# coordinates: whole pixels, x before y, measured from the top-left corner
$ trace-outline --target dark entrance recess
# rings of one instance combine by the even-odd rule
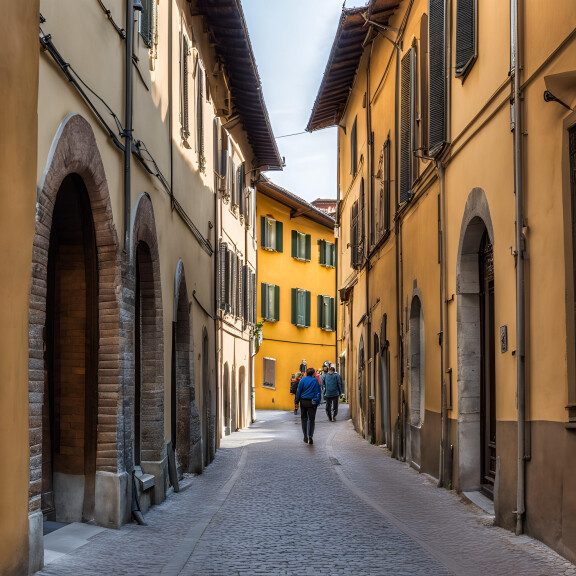
[[[479,256],[480,294],[481,342],[481,479],[482,491],[493,499],[496,466],[496,409],[495,366],[495,327],[494,304],[494,279],[493,248],[486,230],[481,241]]]
[[[82,178],[76,174],[70,174],[63,181],[58,192],[53,212],[48,261],[46,321],[44,333],[44,399],[42,419],[42,483],[41,506],[46,519],[60,522],[91,521],[94,516],[96,454],[98,334],[98,283],[97,260],[94,225],[89,197]]]

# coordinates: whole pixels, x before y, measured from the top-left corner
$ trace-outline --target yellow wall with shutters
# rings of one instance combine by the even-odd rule
[[[257,196],[257,224],[259,237],[257,291],[258,296],[257,319],[262,322],[261,282],[280,286],[279,322],[265,321],[262,329],[263,337],[262,344],[255,358],[255,379],[256,409],[271,409],[294,410],[294,397],[289,393],[291,376],[298,371],[302,359],[306,359],[308,367],[319,369],[324,361],[335,362],[335,332],[323,330],[317,326],[317,295],[335,296],[335,269],[320,265],[320,252],[319,239],[335,243],[333,229],[319,223],[305,216],[291,217],[291,208],[265,195],[259,190]],[[310,328],[297,327],[291,323],[291,288],[301,288],[311,292]],[[261,216],[269,216],[283,223],[283,253],[261,249]],[[291,230],[311,235],[311,262],[298,261],[291,256]],[[263,386],[263,372],[264,358],[276,359],[275,389]]]

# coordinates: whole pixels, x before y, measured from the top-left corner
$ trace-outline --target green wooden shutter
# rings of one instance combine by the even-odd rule
[[[305,319],[305,325],[308,327],[312,326],[311,325],[311,294],[309,291],[305,291],[306,304]]]
[[[297,324],[297,311],[298,293],[298,289],[292,287],[291,292],[291,320],[292,324]]]
[[[327,263],[327,249],[326,251],[327,246],[326,241],[322,240],[319,240],[320,252],[320,264],[322,265],[326,265]]]
[[[299,257],[298,256],[298,235],[297,231],[293,230],[291,232],[291,256],[295,258]]]
[[[332,331],[336,330],[335,321],[335,300],[334,298],[330,298],[329,310],[330,316],[329,322],[329,326]]]
[[[264,319],[268,318],[268,285],[265,283],[261,283],[261,314]]]
[[[311,235],[307,234],[305,237],[305,258],[308,263],[311,259]]]
[[[261,216],[261,234],[260,245],[263,249],[267,247],[266,238],[266,218],[263,216]]]
[[[429,79],[430,79],[428,96],[429,110],[429,155],[434,157],[441,152],[446,142],[446,101],[447,97],[446,76],[446,0],[429,0],[428,12],[429,18]]]
[[[331,256],[330,265],[333,267],[335,267],[336,263],[336,255],[335,248],[336,248],[335,244],[332,244],[330,247]]]
[[[283,251],[283,223],[280,221],[276,221],[276,251],[282,253]]]
[[[322,304],[323,298],[320,294],[317,297],[317,323],[318,327],[322,328],[323,326],[322,311]]]
[[[280,287],[278,286],[274,286],[275,298],[274,302],[275,306],[274,314],[274,318],[277,322],[279,320],[280,298]]]

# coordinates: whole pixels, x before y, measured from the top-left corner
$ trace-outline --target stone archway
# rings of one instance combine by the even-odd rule
[[[158,247],[153,207],[150,197],[146,194],[142,194],[137,203],[134,219],[132,235],[132,259],[135,278],[134,303],[134,357],[133,414],[126,413],[128,417],[132,416],[133,425],[132,438],[132,454],[134,465],[142,467],[142,471],[155,477],[152,504],[157,504],[165,500],[167,477],[167,458],[164,429],[164,351],[162,300]]]
[[[93,419],[87,430],[93,437],[94,454],[88,454],[93,449],[86,444],[84,481],[71,488],[79,505],[68,509],[71,518],[80,514],[78,520],[91,519],[101,525],[119,527],[126,519],[123,491],[126,481],[123,471],[122,453],[119,449],[123,441],[118,408],[122,403],[122,380],[123,364],[121,351],[126,343],[120,327],[121,258],[105,172],[93,131],[89,123],[77,113],[65,117],[55,136],[39,188],[36,210],[36,230],[33,243],[29,324],[29,406],[30,478],[29,497],[31,566],[35,566],[42,549],[42,511],[41,507],[43,442],[46,423],[43,419],[44,399],[51,393],[47,390],[50,369],[45,350],[51,349],[46,323],[49,279],[50,255],[54,253],[53,219],[55,207],[63,202],[67,205],[61,214],[76,218],[69,202],[86,202],[82,209],[84,234],[93,234],[93,248],[86,250],[84,258],[94,258],[92,281],[86,273],[87,285],[76,294],[81,301],[92,290],[95,306],[88,305],[84,317],[85,328],[80,327],[80,334],[86,334],[91,324],[90,335],[85,342],[91,342],[93,361],[92,378],[86,389],[92,400],[91,409],[84,412],[84,425]],[[88,506],[82,493],[85,486],[94,501]],[[57,202],[63,187],[70,188],[68,198]],[[91,307],[93,316],[92,321],[87,316]],[[64,482],[63,491],[71,485]]]
[[[175,277],[174,310],[174,356],[173,369],[175,373],[173,377],[175,383],[172,401],[174,405],[172,411],[175,417],[173,443],[174,441],[179,474],[194,472],[202,472],[199,412],[196,405],[195,388],[193,373],[193,351],[191,339],[191,327],[188,295],[183,263],[179,260]]]
[[[481,445],[481,413],[482,409],[481,388],[481,319],[480,296],[481,289],[479,259],[483,238],[488,237],[491,244],[494,245],[494,234],[487,200],[484,191],[479,188],[474,188],[469,195],[462,220],[456,269],[457,319],[458,393],[458,444],[459,490],[464,491],[479,490],[481,486],[481,468],[482,464]]]

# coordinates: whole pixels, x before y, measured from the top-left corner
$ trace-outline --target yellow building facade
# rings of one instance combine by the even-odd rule
[[[367,439],[388,445],[393,456],[438,479],[439,485],[464,492],[477,491],[494,500],[497,524],[536,536],[573,561],[576,557],[576,491],[573,487],[574,419],[574,214],[576,150],[576,82],[576,8],[572,2],[543,3],[515,1],[483,4],[473,2],[371,0],[365,8],[344,8],[324,76],[307,130],[338,126],[338,226],[340,231],[337,284],[339,291],[338,356],[340,369],[347,377],[351,412],[356,427]]]
[[[294,396],[290,394],[291,379],[300,369],[301,362],[305,360],[308,368],[312,367],[320,371],[323,362],[335,363],[335,263],[336,245],[334,235],[334,220],[299,197],[265,179],[257,184],[258,258],[258,302],[257,317],[261,327],[256,336],[261,342],[254,360],[255,405],[259,409],[294,410]]]

